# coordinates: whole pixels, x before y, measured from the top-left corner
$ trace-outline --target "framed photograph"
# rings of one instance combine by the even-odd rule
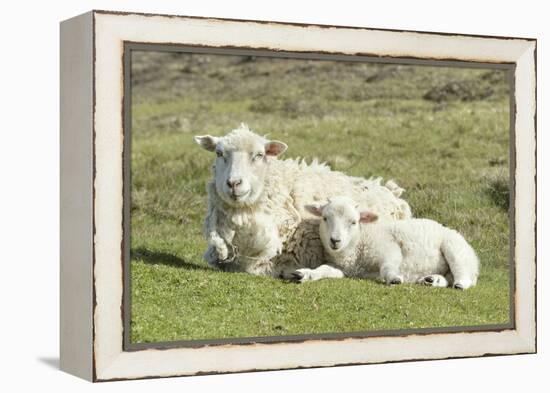
[[[61,22],[61,369],[85,379],[99,381],[514,354],[536,353],[536,39],[530,39],[161,15],[94,11]]]

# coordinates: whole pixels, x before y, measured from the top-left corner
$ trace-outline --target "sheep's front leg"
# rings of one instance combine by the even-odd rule
[[[344,278],[344,273],[340,269],[330,265],[326,264],[320,266],[315,269],[311,269],[307,268],[298,269],[291,274],[293,280],[302,283],[308,281],[314,281],[326,278]]]
[[[400,271],[401,264],[403,259],[401,249],[396,243],[393,243],[384,250],[384,254],[380,263],[380,278],[385,284],[392,285],[399,284],[403,283],[404,279]]]
[[[216,267],[219,263],[227,260],[229,256],[229,251],[227,246],[224,240],[215,232],[211,232],[208,236],[208,246],[207,250],[204,255],[205,259],[210,266]]]
[[[253,239],[253,243],[251,243],[249,248],[256,250],[255,256],[266,260],[270,260],[282,253],[283,243],[280,237],[278,228],[272,216],[263,213],[256,213],[254,224],[249,230],[250,234],[250,239]]]
[[[216,209],[209,204],[208,209],[208,213],[206,217],[204,226],[205,236],[208,243],[208,247],[204,255],[204,258],[211,267],[220,267],[217,265],[221,262],[227,261],[229,257],[229,250],[227,245],[232,239],[234,235],[234,231],[225,231],[228,233],[224,233],[224,238],[219,232],[217,223],[218,219],[218,213]]]

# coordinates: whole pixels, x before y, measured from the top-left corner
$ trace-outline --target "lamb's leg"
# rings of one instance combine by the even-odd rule
[[[449,283],[447,279],[443,276],[439,274],[434,274],[419,278],[417,282],[419,284],[435,287],[448,287]]]
[[[324,264],[314,269],[304,268],[298,269],[291,274],[293,280],[302,283],[308,281],[314,281],[326,278],[344,278],[344,273],[339,268],[326,264]]]
[[[479,261],[473,249],[459,233],[453,230],[449,230],[446,235],[441,247],[441,250],[448,264],[453,277],[453,288],[464,290],[476,285],[479,267]]]
[[[401,250],[397,243],[390,243],[384,251],[384,255],[382,260],[380,264],[380,279],[385,283],[390,285],[399,284],[403,283],[404,279],[400,271],[400,268],[403,258]]]

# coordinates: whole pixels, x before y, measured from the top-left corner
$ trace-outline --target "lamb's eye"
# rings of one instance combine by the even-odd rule
[[[264,154],[262,153],[256,153],[258,154],[254,155],[253,160],[256,161],[261,160],[264,156]]]
[[[350,222],[350,225],[356,225],[357,223],[357,221],[354,221]]]
[[[323,221],[327,222],[327,218],[325,217],[323,217]]]

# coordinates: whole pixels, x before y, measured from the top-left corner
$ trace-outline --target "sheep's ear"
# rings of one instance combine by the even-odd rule
[[[377,215],[374,213],[367,211],[365,211],[360,213],[360,222],[363,223],[368,223],[373,222],[378,220],[378,215]]]
[[[311,205],[306,205],[305,208],[308,212],[316,216],[321,217],[322,215],[322,208],[318,205],[313,204]]]
[[[271,141],[265,144],[265,154],[271,156],[278,156],[286,151],[287,147],[288,147],[285,143],[278,141]]]
[[[385,187],[389,189],[394,195],[394,196],[399,197],[403,194],[404,191],[406,191],[405,189],[399,186],[396,182],[392,180],[388,180],[385,185]]]
[[[217,143],[218,143],[219,139],[218,137],[214,137],[209,135],[206,135],[202,136],[195,136],[194,138],[197,144],[198,144],[203,148],[208,151],[212,151],[211,152],[215,151]]]

